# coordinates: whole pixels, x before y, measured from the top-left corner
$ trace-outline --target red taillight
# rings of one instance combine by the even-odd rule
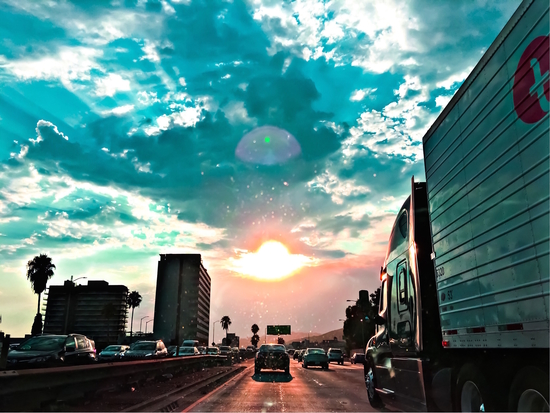
[[[450,343],[449,341],[445,340],[442,341],[442,346],[445,347],[449,347]]]

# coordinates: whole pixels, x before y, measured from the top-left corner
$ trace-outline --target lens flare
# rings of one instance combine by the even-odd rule
[[[240,141],[235,152],[236,156],[243,161],[249,163],[265,165],[274,165],[284,163],[301,154],[301,149],[297,140],[288,132],[282,129],[272,126],[263,126],[253,130],[245,135]]]

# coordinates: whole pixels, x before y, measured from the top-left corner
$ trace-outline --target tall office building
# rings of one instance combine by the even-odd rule
[[[63,286],[50,286],[48,290],[44,328],[44,334],[61,334],[76,333],[83,334],[92,339],[98,344],[117,343],[119,336],[125,333],[128,309],[126,301],[129,289],[123,285],[110,285],[105,281],[88,281],[87,285],[76,285],[71,281],[65,281]]]
[[[170,345],[180,345],[186,339],[198,340],[202,344],[207,345],[209,336],[210,303],[211,281],[209,274],[203,265],[200,254],[161,254],[158,266],[154,321],[154,336]]]

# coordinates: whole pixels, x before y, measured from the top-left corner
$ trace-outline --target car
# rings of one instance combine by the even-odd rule
[[[286,351],[285,347],[283,345],[273,344],[262,344],[260,347],[256,355],[255,362],[255,374],[260,374],[262,369],[283,370],[286,374],[290,374],[290,358]]]
[[[256,347],[255,347],[251,345],[249,346],[247,346],[246,349],[247,352],[254,352],[254,354],[257,350]]]
[[[298,355],[297,360],[298,362],[302,362],[303,360],[303,356],[306,350],[300,350],[299,354]]]
[[[222,355],[226,355],[226,356],[232,352],[231,347],[227,346],[220,346],[219,349],[219,354]]]
[[[311,366],[320,366],[327,371],[329,368],[329,361],[328,357],[325,352],[322,348],[307,348],[302,357],[303,361],[302,362],[302,367],[307,368]]]
[[[130,346],[130,349],[126,350],[124,354],[121,356],[121,360],[132,360],[151,359],[164,358],[168,356],[168,352],[162,340],[150,341],[142,340],[144,341],[137,341]]]
[[[216,355],[216,356],[220,354],[219,348],[217,347],[207,347],[206,350],[206,354],[209,355]]]
[[[295,350],[293,349],[288,349],[287,352],[289,355],[289,356],[293,356],[295,352]]]
[[[354,353],[350,359],[351,364],[364,364],[365,358],[365,354],[363,353]]]
[[[298,360],[299,355],[301,351],[302,350],[296,350],[293,355],[293,359],[296,360]]]
[[[199,341],[197,340],[184,340],[182,344],[182,347],[198,347],[199,345]]]
[[[99,353],[98,357],[98,361],[115,361],[119,360],[126,350],[130,348],[130,346],[124,345],[109,345]]]
[[[202,346],[198,346],[197,349],[200,351],[198,352],[202,355],[205,355],[206,353],[206,347]]]
[[[168,356],[170,357],[174,357],[176,354],[177,347],[176,345],[172,345],[172,346],[167,347]]]
[[[197,347],[185,346],[183,346],[179,348],[179,356],[196,356],[200,355],[200,353]]]
[[[335,348],[329,348],[327,355],[329,360],[329,364],[331,362],[336,362],[341,365],[345,364],[344,363],[344,355],[341,349]]]
[[[83,335],[77,334],[70,334],[66,335],[41,335],[30,338],[14,349],[8,352],[7,357],[7,369],[37,368],[84,364],[92,363],[97,361],[95,347],[92,341]]]

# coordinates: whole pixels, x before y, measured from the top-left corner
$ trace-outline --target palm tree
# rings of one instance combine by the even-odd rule
[[[260,337],[257,334],[259,331],[260,330],[258,325],[257,324],[253,324],[251,327],[251,331],[253,334],[253,336],[251,338],[251,344],[255,347],[257,347],[258,342],[260,341]]]
[[[227,337],[228,329],[231,324],[231,320],[229,316],[223,316],[220,321],[221,325],[224,330],[226,330],[226,345],[230,345],[227,342]]]
[[[136,291],[132,291],[132,292],[128,294],[127,301],[127,305],[132,309],[131,322],[131,338],[133,334],[133,320],[134,312],[135,308],[139,306],[142,301],[142,296]]]
[[[251,344],[255,347],[257,347],[258,342],[259,344],[260,338],[257,334],[254,334],[251,338]]]
[[[48,280],[53,277],[54,273],[56,266],[52,263],[52,259],[45,254],[41,254],[35,257],[27,263],[27,279],[30,281],[32,290],[38,295],[38,299],[37,314],[33,323],[32,332],[31,330],[32,335],[38,335],[42,333],[42,317],[40,313],[40,302],[41,294],[46,288]]]

